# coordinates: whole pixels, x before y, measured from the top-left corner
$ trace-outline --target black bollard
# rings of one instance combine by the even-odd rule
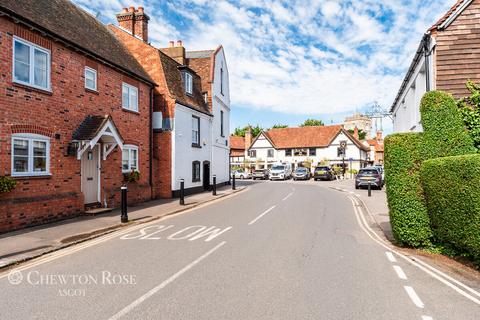
[[[185,196],[184,183],[184,179],[181,179],[180,182],[180,205],[185,205]]]
[[[128,221],[127,202],[127,188],[126,186],[122,186],[121,189],[121,222],[123,223],[127,223]]]
[[[236,181],[235,174],[233,174],[232,179],[232,190],[236,190]]]
[[[213,184],[212,193],[215,197],[217,195],[216,184],[216,175],[213,175]]]
[[[368,185],[368,197],[371,197],[371,182],[369,182]]]

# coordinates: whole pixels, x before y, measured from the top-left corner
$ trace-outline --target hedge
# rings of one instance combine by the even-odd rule
[[[432,236],[428,214],[420,179],[420,168],[423,158],[422,152],[423,134],[420,133],[391,134],[385,138],[385,174],[387,198],[393,235],[399,244],[414,247],[427,246],[431,244],[430,239]]]
[[[480,155],[466,155],[440,158],[425,161],[421,167],[421,179],[425,194],[432,228],[436,240],[448,243],[460,251],[470,253],[475,260],[480,261]]]
[[[420,108],[421,116],[421,120],[424,132],[423,137],[424,141],[423,145],[424,159],[428,159],[440,157],[477,153],[472,139],[466,130],[462,116],[453,97],[449,94],[439,91],[432,91],[425,94],[422,99]]]

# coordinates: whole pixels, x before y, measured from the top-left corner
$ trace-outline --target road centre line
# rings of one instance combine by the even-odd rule
[[[361,213],[361,209],[357,201],[353,197],[348,197],[352,203],[357,221],[362,230],[374,241],[386,249],[391,251],[409,263],[415,266],[449,287],[461,295],[470,300],[480,306],[480,300],[469,294],[455,285],[446,280],[440,276],[436,273],[428,269],[417,262],[418,259],[414,260],[395,250],[389,245],[384,242],[370,227]],[[475,294],[478,294],[478,292],[456,280],[454,281],[460,283],[462,287],[468,288],[468,290]],[[433,266],[428,268],[436,270]],[[376,239],[371,234],[375,235]]]
[[[127,306],[111,317],[110,316],[109,320],[114,320],[119,319],[124,316],[130,312],[135,308],[171,283],[181,276],[183,274],[192,268],[213,253],[227,243],[224,241],[219,244],[183,268],[155,287],[150,290]]]
[[[400,266],[396,265],[393,266],[393,267],[395,271],[396,272],[398,277],[403,280],[407,280],[407,276],[406,275]]]
[[[281,200],[284,201],[286,200],[293,195],[293,192],[290,193],[285,197]]]
[[[271,207],[265,211],[257,217],[248,223],[248,225],[252,225],[253,224],[265,215],[276,207],[276,205],[275,205]]]
[[[397,262],[397,261],[393,254],[391,253],[393,252],[388,251],[385,253],[389,261],[393,263]]]
[[[433,318],[432,317],[423,315],[422,318],[422,320],[433,320]]]
[[[415,305],[419,308],[424,308],[424,304],[419,297],[416,292],[412,287],[408,286],[404,286],[404,288],[406,291],[408,295]]]

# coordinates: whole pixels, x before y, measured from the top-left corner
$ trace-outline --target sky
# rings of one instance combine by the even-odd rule
[[[423,35],[457,0],[270,0],[240,0],[236,1],[220,0],[74,0],[74,2],[95,15],[104,23],[116,23],[115,14],[121,12],[122,7],[142,6],[151,19],[149,23],[149,41],[156,46],[165,48],[170,40],[182,40],[187,50],[215,49],[220,43],[225,49],[230,80],[231,108],[231,128],[258,124],[266,129],[277,123],[296,126],[308,118],[322,119],[325,124],[341,123],[347,115],[357,112],[367,112],[375,102],[388,111]],[[391,119],[386,118],[383,123],[384,130],[387,134],[392,128]]]

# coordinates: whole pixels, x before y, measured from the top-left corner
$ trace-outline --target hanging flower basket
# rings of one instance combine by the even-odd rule
[[[128,183],[131,182],[135,182],[139,181],[140,177],[140,173],[138,171],[132,170],[131,172],[125,173],[124,174],[124,181]]]
[[[0,194],[11,192],[16,186],[16,181],[10,177],[6,176],[0,176]]]

